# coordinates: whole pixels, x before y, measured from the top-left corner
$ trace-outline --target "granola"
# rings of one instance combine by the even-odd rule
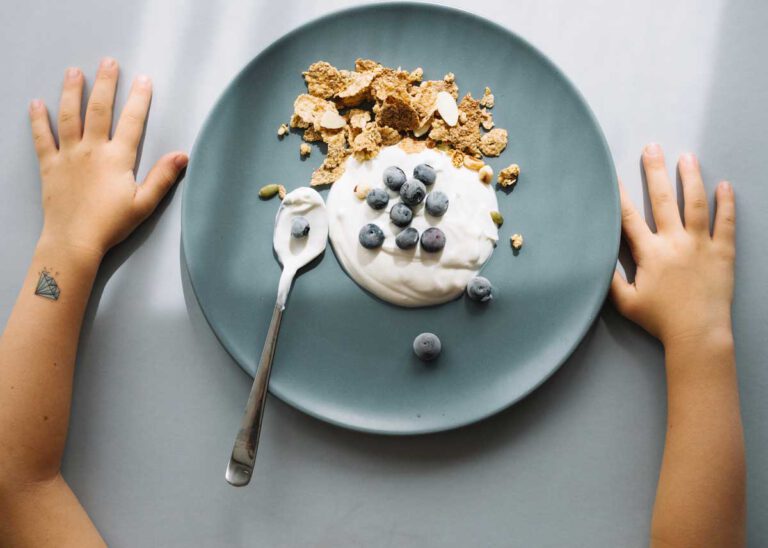
[[[398,146],[408,153],[415,153],[420,152],[427,148],[429,144],[425,141],[417,140],[409,137],[405,137],[398,145]]]
[[[324,99],[332,97],[341,91],[346,87],[344,79],[339,70],[328,63],[323,61],[318,61],[310,66],[307,71],[303,73],[309,93],[314,96]]]
[[[472,94],[467,93],[458,105],[459,113],[464,113],[467,121],[452,127],[448,126],[445,121],[436,119],[433,123],[429,136],[433,140],[444,143],[452,148],[476,157],[481,153],[480,144],[482,136],[480,126],[482,116],[478,101],[472,98]]]
[[[345,161],[351,154],[361,161],[375,157],[382,147],[398,144],[405,150],[414,151],[437,147],[451,156],[453,164],[481,171],[483,156],[498,156],[506,147],[507,131],[494,126],[493,117],[488,109],[494,107],[494,96],[487,86],[481,99],[477,100],[467,93],[454,107],[447,94],[456,102],[460,95],[455,75],[449,72],[440,80],[424,80],[424,71],[420,66],[411,71],[388,67],[370,59],[356,59],[353,70],[340,69],[322,60],[312,63],[303,74],[308,90],[296,98],[289,126],[303,130],[302,156],[310,149],[306,143],[323,142],[328,145],[326,157],[312,175],[311,185],[330,184],[343,174]],[[278,131],[280,137],[288,135],[289,127],[283,124]]]
[[[485,87],[484,94],[480,101],[481,106],[488,108],[494,108],[495,98],[491,91],[490,87]]]
[[[519,176],[520,170],[519,166],[516,164],[511,164],[511,165],[503,169],[499,172],[498,179],[498,184],[503,187],[509,187],[513,185],[517,182]]]
[[[482,136],[480,143],[480,151],[486,156],[499,156],[504,149],[507,147],[508,135],[506,130],[499,128],[495,128]]]
[[[358,160],[367,160],[376,156],[381,148],[382,144],[382,137],[377,125],[369,122],[359,135],[358,134],[350,144],[353,153]]]

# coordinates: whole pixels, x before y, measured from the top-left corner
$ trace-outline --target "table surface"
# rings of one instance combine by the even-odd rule
[[[82,333],[64,474],[106,539],[114,546],[176,547],[283,546],[533,546],[645,546],[665,428],[665,386],[661,346],[606,305],[580,347],[552,379],[520,404],[480,424],[447,433],[406,439],[359,434],[323,424],[270,397],[254,479],[247,489],[230,488],[222,477],[251,382],[220,346],[201,315],[180,257],[180,193],[176,192],[132,238],[108,255],[100,272]],[[764,166],[768,120],[768,77],[763,58],[768,48],[768,3],[713,1],[568,3],[490,0],[482,3],[444,2],[472,10],[522,35],[555,61],[583,93],[603,127],[620,175],[638,204],[644,204],[638,156],[644,142],[662,142],[670,159],[689,149],[699,153],[708,189],[727,176],[735,185],[739,214],[734,322],[749,467],[749,546],[768,544],[768,504],[768,398],[768,372],[763,355],[768,317],[764,236],[768,231],[768,194]],[[123,102],[130,77],[142,71],[152,76],[156,89],[139,172],[140,177],[163,151],[190,148],[205,116],[227,83],[247,61],[278,37],[307,20],[357,2],[231,1],[218,6],[206,1],[126,2],[79,0],[63,3],[25,3],[5,13],[0,42],[0,65],[4,74],[0,107],[0,191],[0,323],[8,317],[41,226],[39,179],[26,118],[26,103],[36,96],[55,106],[64,68],[77,64],[91,77],[101,55],[117,57],[124,71],[118,101]]]

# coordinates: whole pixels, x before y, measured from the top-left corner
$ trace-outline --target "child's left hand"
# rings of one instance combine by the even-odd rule
[[[136,77],[114,133],[110,140],[114,101],[119,69],[115,59],[105,58],[100,64],[88,103],[84,123],[80,117],[84,78],[80,69],[71,68],[66,71],[59,110],[59,147],[55,143],[45,105],[39,100],[32,101],[30,108],[32,131],[40,165],[44,222],[41,242],[85,251],[100,258],[109,249],[124,239],[145,219],[151,214],[187,164],[189,158],[182,152],[167,153],[152,168],[143,183],[137,184],[134,173],[135,162],[149,108],[152,91],[151,83],[146,76]]]

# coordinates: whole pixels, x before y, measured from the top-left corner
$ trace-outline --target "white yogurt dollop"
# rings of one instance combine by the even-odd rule
[[[384,300],[405,307],[427,306],[446,302],[460,295],[471,278],[475,276],[491,255],[498,237],[498,231],[489,213],[499,208],[493,188],[480,182],[477,173],[464,167],[455,168],[446,154],[429,149],[409,154],[396,145],[384,148],[373,160],[361,162],[351,157],[347,160],[345,174],[332,185],[327,200],[330,238],[335,252],[344,269],[358,284]],[[427,253],[419,246],[410,250],[400,250],[395,243],[395,237],[402,230],[389,220],[389,211],[400,199],[398,193],[387,189],[382,180],[383,170],[390,166],[398,166],[411,178],[414,166],[425,162],[437,170],[437,180],[427,191],[440,190],[449,197],[449,208],[443,217],[434,217],[426,213],[423,203],[415,208],[411,225],[421,233],[432,226],[440,228],[446,235],[446,247],[439,253]],[[359,184],[387,190],[391,198],[385,210],[375,210],[355,196],[354,187]],[[360,245],[358,237],[361,228],[368,223],[375,223],[384,231],[385,240],[381,249],[367,250]]]

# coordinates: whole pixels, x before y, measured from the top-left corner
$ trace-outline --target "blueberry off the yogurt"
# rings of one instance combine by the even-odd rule
[[[466,292],[468,297],[472,300],[479,302],[489,302],[493,297],[493,289],[491,283],[487,278],[480,276],[476,276],[471,279],[467,285]]]
[[[431,361],[437,358],[441,352],[441,342],[438,336],[432,333],[425,332],[420,334],[414,339],[413,346],[413,351],[418,358],[424,361]]]

